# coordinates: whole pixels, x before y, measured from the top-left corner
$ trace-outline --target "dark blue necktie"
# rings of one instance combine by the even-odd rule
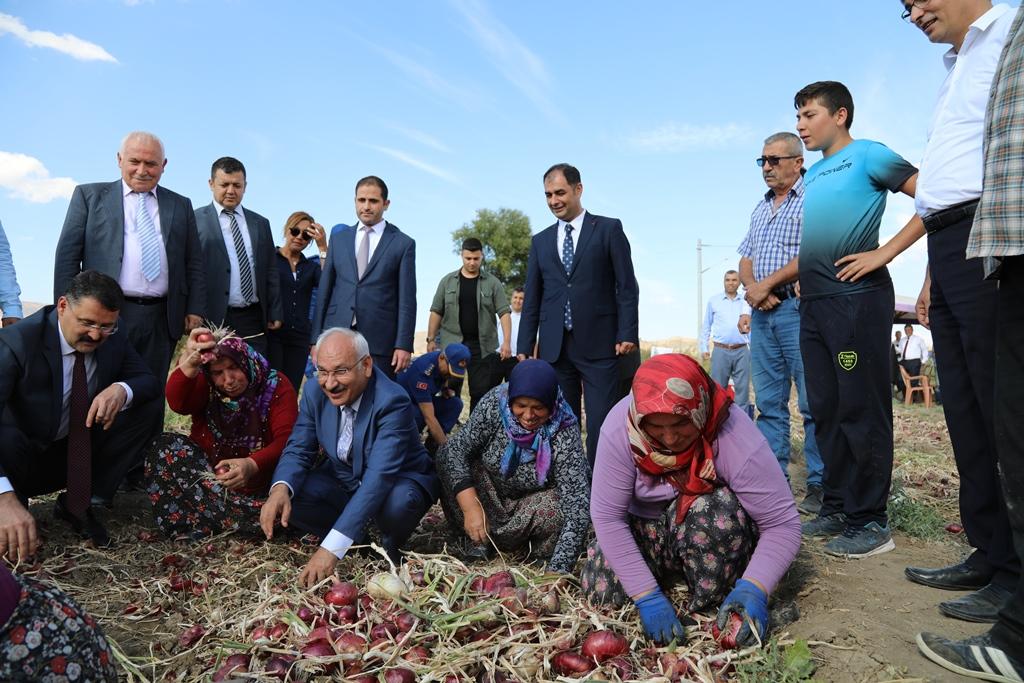
[[[568,276],[572,270],[574,254],[574,250],[572,236],[573,226],[567,223],[565,227],[565,235],[562,247],[562,263]],[[567,330],[572,330],[572,315],[570,303],[568,297],[564,309],[564,325]]]

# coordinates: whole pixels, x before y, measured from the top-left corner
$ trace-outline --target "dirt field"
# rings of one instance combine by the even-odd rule
[[[151,538],[148,504],[143,493],[122,495],[110,526],[118,546],[104,553],[80,546],[52,516],[52,501],[40,500],[31,506],[45,532],[49,555],[34,570],[63,587],[98,617],[118,651],[126,680],[207,680],[214,664],[233,651],[259,652],[260,659],[297,650],[296,640],[252,646],[248,637],[260,619],[285,618],[303,604],[322,606],[320,592],[303,594],[294,587],[295,573],[313,549],[296,539],[271,544],[226,536],[199,545]],[[893,504],[897,551],[864,561],[843,561],[823,555],[818,544],[806,544],[778,596],[777,605],[792,616],[795,603],[800,618],[776,631],[782,642],[808,641],[816,666],[813,681],[956,681],[917,653],[913,636],[924,629],[962,637],[983,631],[985,627],[946,619],[935,609],[938,602],[954,595],[908,583],[902,576],[906,565],[934,566],[955,560],[966,550],[959,537],[944,531],[945,523],[956,521],[956,479],[939,408],[896,407],[897,465],[894,476],[898,498]],[[538,630],[528,645],[550,654],[560,647],[578,644],[585,628],[601,623],[630,637],[636,670],[656,671],[659,652],[645,651],[632,609],[616,614],[588,610],[571,586],[563,593],[560,613],[526,620]],[[443,672],[459,667],[469,681],[477,669],[500,669],[510,647],[464,645],[422,631],[415,637],[432,651],[431,659],[412,667],[423,680],[444,680]],[[697,634],[685,650],[699,664],[689,673],[693,680],[749,680],[782,680],[781,674],[752,674],[743,667],[716,669],[717,647],[704,634]],[[436,513],[428,516],[415,543],[418,550],[436,552],[443,541],[444,523]],[[387,567],[373,555],[349,557],[339,569],[359,582],[369,573]],[[442,568],[439,586],[456,591],[465,567],[428,560],[432,572]],[[531,569],[515,575],[531,592],[531,600],[544,594],[551,580]],[[177,641],[184,628],[200,623],[207,634],[194,645],[183,646]],[[531,674],[532,680],[555,680],[546,662]],[[497,624],[514,638],[515,618],[506,613]],[[796,489],[801,488],[802,468],[798,462],[791,467]],[[499,570],[500,561],[470,569],[484,574]],[[186,580],[184,590],[173,590],[175,575]],[[291,632],[301,634],[310,629],[295,623]],[[756,662],[760,653],[747,653],[742,659]],[[65,553],[53,551],[70,543]],[[660,680],[647,673],[642,680]]]

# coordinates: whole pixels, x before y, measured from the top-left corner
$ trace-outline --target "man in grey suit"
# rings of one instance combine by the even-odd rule
[[[312,343],[324,329],[335,326],[359,330],[367,340],[374,364],[391,378],[408,366],[411,360],[416,313],[415,242],[382,216],[390,204],[387,185],[377,176],[369,176],[357,181],[355,203],[358,221],[354,226],[338,225],[334,227],[323,266],[312,330]]]
[[[222,157],[213,162],[209,184],[213,194],[213,203],[196,210],[195,214],[206,274],[206,315],[212,324],[228,326],[266,357],[268,345],[266,331],[280,329],[283,317],[279,279],[274,259],[275,248],[269,222],[266,218],[241,206],[246,187],[246,170],[240,161],[231,157]]]
[[[200,324],[205,313],[206,294],[201,253],[192,205],[189,199],[158,185],[167,162],[161,140],[150,133],[136,131],[125,136],[117,156],[122,178],[114,182],[79,185],[74,191],[56,249],[54,273],[54,301],[66,291],[73,277],[84,270],[96,270],[117,279],[125,295],[125,303],[120,312],[121,330],[158,379],[166,377],[174,347],[180,336]]]

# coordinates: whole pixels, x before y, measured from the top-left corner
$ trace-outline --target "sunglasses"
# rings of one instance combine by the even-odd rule
[[[758,167],[763,167],[766,163],[772,166],[777,166],[782,159],[789,159],[802,158],[798,155],[791,155],[789,156],[763,156],[756,159],[755,161]]]
[[[311,236],[307,234],[302,230],[294,227],[288,230],[292,237],[301,237],[307,241],[311,240]]]

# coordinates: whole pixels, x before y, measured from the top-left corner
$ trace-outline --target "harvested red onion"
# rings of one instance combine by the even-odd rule
[[[358,588],[350,582],[340,582],[333,585],[324,596],[324,601],[329,604],[336,606],[342,606],[353,605],[356,601],[358,597]]]
[[[563,650],[554,655],[551,660],[551,665],[553,670],[560,675],[571,676],[575,674],[584,674],[589,672],[595,668],[594,662],[571,650]]]
[[[628,650],[628,642],[624,637],[611,631],[604,630],[590,633],[584,640],[581,650],[582,656],[594,659],[599,663],[611,658],[625,654]]]

